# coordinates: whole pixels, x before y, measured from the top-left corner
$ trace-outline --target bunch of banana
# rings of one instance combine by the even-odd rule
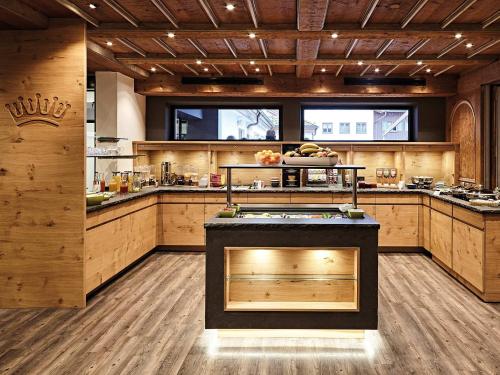
[[[292,151],[288,151],[284,156],[291,157],[334,157],[339,155],[336,152],[327,147],[325,148],[319,146],[313,143],[306,143]]]

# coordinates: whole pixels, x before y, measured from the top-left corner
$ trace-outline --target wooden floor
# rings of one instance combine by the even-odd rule
[[[462,287],[429,259],[422,255],[380,255],[379,331],[369,331],[364,339],[251,339],[217,338],[214,334],[203,330],[204,299],[204,254],[156,253],[89,301],[85,310],[0,310],[0,373],[33,374],[324,374],[500,374],[500,308],[498,304],[486,304]]]

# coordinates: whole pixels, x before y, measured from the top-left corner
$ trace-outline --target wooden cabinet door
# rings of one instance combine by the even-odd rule
[[[433,256],[452,269],[452,218],[435,210],[431,210],[430,244],[430,250]]]
[[[161,204],[162,220],[162,241],[161,245],[196,246],[204,246],[204,227],[205,209],[204,204],[190,203],[179,203],[177,204]]]
[[[430,212],[431,210],[428,206],[423,206],[422,209],[422,218],[423,222],[421,227],[423,232],[423,246],[426,250],[430,250],[431,246],[430,236],[431,224],[431,216]]]
[[[484,292],[483,275],[484,236],[483,231],[457,220],[453,220],[453,270],[479,290]]]
[[[379,240],[379,246],[388,246],[395,247],[399,246],[404,247],[418,247],[418,205],[376,205],[376,220],[380,223]]]

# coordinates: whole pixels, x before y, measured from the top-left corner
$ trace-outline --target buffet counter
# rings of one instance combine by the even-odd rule
[[[429,251],[435,261],[485,301],[500,301],[500,208],[479,207],[471,205],[465,201],[447,196],[434,196],[431,190],[358,189],[358,206],[380,223],[378,239],[379,251],[416,252]],[[184,250],[205,250],[205,235],[204,224],[226,205],[226,189],[173,186],[171,187],[147,188],[140,192],[116,197],[97,206],[87,208],[86,257],[86,289],[88,293],[108,280],[129,265],[153,249]],[[331,204],[350,203],[352,198],[350,190],[340,190],[307,187],[296,189],[268,188],[257,190],[236,186],[233,191],[233,202],[241,204]]]

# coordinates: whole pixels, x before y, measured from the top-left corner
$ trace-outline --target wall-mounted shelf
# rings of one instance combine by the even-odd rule
[[[133,159],[146,155],[140,154],[135,154],[133,155],[87,155],[88,158],[107,159]]]
[[[115,137],[111,137],[99,136],[100,137],[95,137],[96,141],[100,142],[101,143],[116,143],[122,140],[128,140],[128,138]]]

